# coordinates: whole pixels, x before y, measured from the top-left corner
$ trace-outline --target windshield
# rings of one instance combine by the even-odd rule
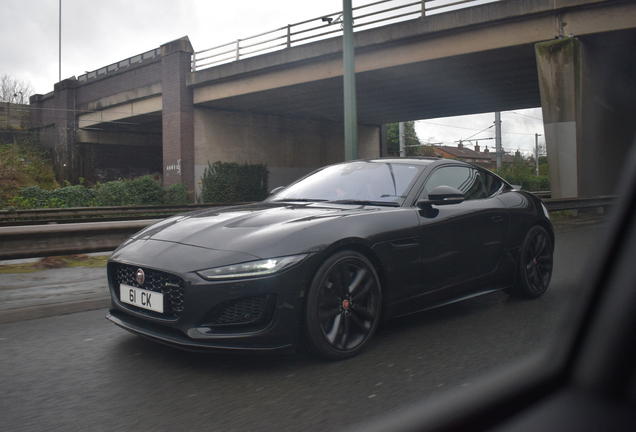
[[[346,164],[331,166],[318,171],[283,190],[271,198],[274,201],[290,201],[294,200],[309,201],[321,201],[352,202],[367,201],[375,203],[401,203],[422,170],[423,166],[414,164],[402,164],[398,163],[358,161]]]

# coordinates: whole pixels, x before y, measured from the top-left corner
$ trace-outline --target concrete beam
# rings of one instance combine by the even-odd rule
[[[636,8],[627,3],[596,0],[578,0],[560,1],[557,9],[551,1],[500,2],[432,16],[393,25],[356,33],[356,73],[370,72],[446,58],[536,43],[572,33],[577,36],[633,28],[636,20]],[[191,73],[187,79],[188,85],[194,87],[194,103],[197,104],[302,84],[307,84],[342,76],[341,42],[338,37],[336,42],[330,40],[299,47]],[[603,8],[589,10],[589,5]]]
[[[553,14],[571,10],[579,6],[590,6],[599,5],[606,7],[610,1],[606,0],[527,0],[523,1],[509,0],[447,12],[355,33],[355,48],[360,51],[370,48],[374,49],[383,44],[398,44],[408,40],[421,39],[430,39],[439,35],[462,32],[471,27],[492,27],[508,20],[519,21],[538,14],[551,16],[550,35],[533,41],[552,39],[560,33]],[[330,39],[279,51],[205,69],[192,74],[188,78],[188,86],[198,86],[207,82],[224,80],[239,75],[250,74],[271,68],[276,68],[298,62],[306,62],[331,56],[340,56],[342,51],[342,42],[340,37]],[[626,14],[621,13],[617,23],[608,25],[619,27],[613,29],[634,27],[629,20],[633,13]],[[572,19],[573,24],[582,22],[578,19]],[[611,7],[626,7],[620,4]],[[608,24],[601,21],[598,26]],[[502,37],[499,42],[507,43]],[[634,9],[627,5],[627,11]]]
[[[115,131],[101,131],[81,130],[81,129],[76,132],[76,142],[80,143],[97,144],[104,144],[130,146],[143,146],[162,147],[162,138],[161,134],[140,133],[131,133]]]
[[[101,124],[120,121],[125,119],[148,114],[156,114],[158,117],[161,113],[163,104],[161,95],[145,99],[137,100],[103,109],[85,114],[79,115],[77,120],[79,129],[88,128]]]
[[[106,109],[115,106],[124,104],[130,102],[149,98],[155,96],[161,95],[162,91],[162,86],[161,81],[150,85],[139,87],[112,95],[106,96],[84,104],[79,105],[76,107],[79,112],[84,111],[94,111]]]
[[[477,28],[461,33],[442,34],[435,38],[403,41],[399,44],[385,44],[375,47],[371,50],[356,49],[356,73],[361,73],[420,63],[432,60],[536,42],[536,41],[554,38],[554,19],[544,17],[538,17],[528,21],[509,23]],[[206,85],[199,84],[194,90],[194,103],[198,104],[263,91],[320,81],[343,76],[342,57],[339,52],[338,55],[319,58],[314,62],[303,62],[293,63],[282,69],[263,70],[257,75],[250,74],[237,76],[217,82],[213,81]]]

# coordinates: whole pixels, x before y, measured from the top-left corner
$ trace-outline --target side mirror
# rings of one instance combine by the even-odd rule
[[[275,188],[270,191],[269,195],[273,195],[279,192],[285,188],[285,186],[280,186]]]
[[[428,208],[432,205],[447,205],[458,204],[464,201],[465,198],[463,193],[457,189],[449,186],[442,185],[434,188],[428,195],[428,199],[418,200],[417,205],[418,207],[423,209]]]

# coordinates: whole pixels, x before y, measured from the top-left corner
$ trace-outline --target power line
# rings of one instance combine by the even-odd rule
[[[479,129],[463,127],[459,126],[449,125],[442,124],[430,122],[422,120],[416,120],[416,122],[418,122],[440,126],[454,128],[459,129],[470,130],[472,131],[477,130]]]
[[[490,125],[490,126],[484,129],[483,130],[476,133],[465,139],[468,140],[476,135],[477,135],[493,127],[494,127],[494,125]],[[461,138],[460,141],[462,141]]]
[[[540,121],[544,121],[543,120],[542,118],[533,117],[525,114],[518,113],[513,111],[509,111],[505,113],[509,113],[513,114],[530,118]]]
[[[473,131],[477,131],[480,129],[475,128],[471,128],[452,125],[441,124],[422,120],[416,120],[416,122],[418,122],[439,126],[451,128],[467,130]],[[513,135],[521,135],[534,136],[534,133],[512,132],[503,132],[502,130],[502,134]],[[492,125],[487,128],[481,131],[477,132],[478,133],[482,132],[492,127],[494,125]],[[475,134],[470,137],[477,135]]]

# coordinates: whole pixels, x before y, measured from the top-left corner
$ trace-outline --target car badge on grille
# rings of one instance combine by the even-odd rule
[[[145,274],[143,270],[142,269],[138,269],[136,275],[136,280],[137,282],[140,286],[144,284],[145,278]]]

